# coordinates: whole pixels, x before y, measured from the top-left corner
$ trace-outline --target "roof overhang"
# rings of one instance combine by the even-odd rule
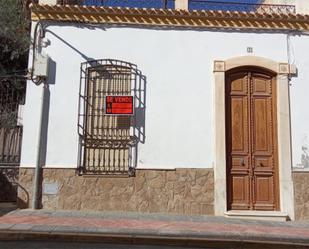
[[[43,5],[35,4],[30,7],[31,11],[31,16],[33,21],[44,20],[48,20],[66,22],[96,23],[128,25],[145,25],[156,26],[202,28],[246,29],[280,30],[309,31],[309,15],[276,13],[243,12],[239,11],[191,11],[168,9],[151,9],[108,7],[87,6],[69,5]]]

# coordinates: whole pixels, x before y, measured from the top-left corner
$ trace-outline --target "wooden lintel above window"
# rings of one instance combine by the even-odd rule
[[[309,15],[276,13],[268,14],[263,14],[255,12],[231,11],[191,11],[168,9],[144,9],[132,8],[104,7],[68,5],[55,5],[53,6],[36,4],[31,6],[32,18],[33,21],[43,20],[62,21],[89,23],[96,23],[130,25],[141,25],[175,27],[202,28],[239,29],[284,30],[305,31],[309,31]]]

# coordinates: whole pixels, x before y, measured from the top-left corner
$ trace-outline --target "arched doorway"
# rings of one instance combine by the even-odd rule
[[[276,74],[257,67],[241,67],[225,72],[225,97],[226,139],[226,168],[227,190],[227,210],[261,210],[270,211],[279,210],[278,152],[277,123]]]

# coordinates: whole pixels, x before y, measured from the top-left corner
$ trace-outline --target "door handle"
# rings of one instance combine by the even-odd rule
[[[243,158],[241,160],[241,166],[245,166],[245,162]]]

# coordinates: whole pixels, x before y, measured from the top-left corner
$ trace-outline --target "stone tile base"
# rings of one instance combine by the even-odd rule
[[[294,196],[295,202],[294,200],[295,210],[295,219],[298,220],[305,221],[309,221],[309,172],[307,171],[297,171],[293,173],[294,191]]]
[[[78,176],[75,169],[53,169],[49,168],[43,170],[42,195],[42,208],[51,209],[99,211],[127,211],[153,213],[170,213],[186,215],[214,215],[214,182],[213,169],[187,169],[165,170],[136,170],[136,177],[130,177],[122,178],[118,177],[86,176]],[[20,168],[20,173],[19,177],[20,185],[18,192],[19,198],[19,207],[25,208],[30,207],[32,195],[32,185],[34,169],[24,168]]]

